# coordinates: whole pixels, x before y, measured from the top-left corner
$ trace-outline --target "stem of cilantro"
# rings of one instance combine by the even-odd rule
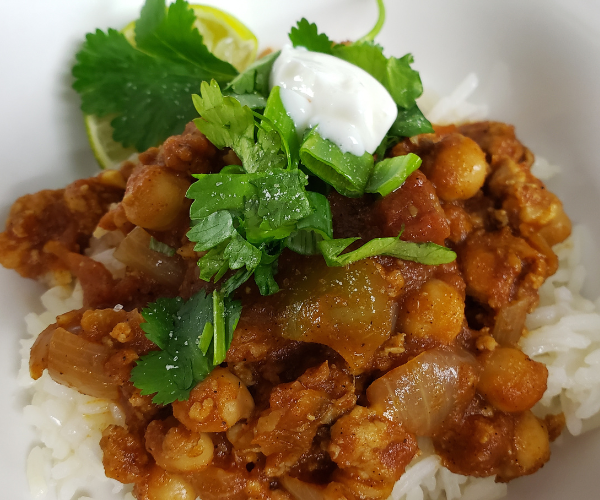
[[[212,323],[208,322],[204,325],[204,327],[200,337],[199,343],[199,347],[203,354],[206,355],[210,346],[211,341],[213,337],[214,331]]]
[[[213,293],[213,315],[214,333],[213,337],[214,347],[213,364],[217,366],[224,361],[228,347],[226,344],[225,317],[224,295],[216,290]]]
[[[376,23],[374,27],[365,35],[359,39],[358,39],[356,43],[372,42],[381,30],[385,21],[385,6],[383,0],[377,0],[378,8],[378,18]]]

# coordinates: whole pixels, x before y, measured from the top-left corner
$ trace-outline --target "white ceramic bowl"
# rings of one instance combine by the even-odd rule
[[[549,186],[560,195],[572,220],[590,225],[593,235],[585,255],[590,277],[586,289],[588,295],[598,295],[600,271],[596,250],[600,244],[600,170],[597,152],[600,129],[600,0],[429,0],[409,1],[387,0],[388,20],[378,40],[392,56],[412,52],[425,84],[440,93],[449,93],[469,72],[476,72],[482,84],[471,100],[489,104],[491,118],[516,124],[518,136],[536,153],[563,167],[563,174]],[[3,14],[0,18],[0,138],[2,146],[0,177],[0,219],[4,220],[13,201],[20,195],[46,188],[58,188],[79,177],[94,175],[97,167],[88,147],[76,93],[70,89],[73,57],[86,32],[96,28],[121,27],[137,16],[142,0],[30,0],[26,2],[3,2]],[[2,498],[31,500],[25,478],[25,459],[34,437],[20,415],[25,399],[16,384],[18,340],[24,333],[23,317],[28,311],[41,309],[38,299],[42,287],[0,268],[0,397],[4,407],[0,415],[0,481]],[[204,2],[232,12],[258,34],[262,48],[284,44],[290,27],[303,16],[316,23],[334,40],[354,40],[369,30],[376,19],[375,0],[305,0],[295,3],[278,0],[213,0]],[[567,438],[553,448],[553,459],[534,477],[520,479],[509,485],[509,499],[551,500],[599,498],[600,432],[593,432],[578,439]]]

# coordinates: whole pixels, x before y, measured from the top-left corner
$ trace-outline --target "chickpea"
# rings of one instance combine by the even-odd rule
[[[154,466],[148,476],[147,491],[147,498],[150,500],[196,500],[196,494],[192,485],[184,478],[178,475],[170,473],[161,469],[160,467]]]
[[[154,420],[148,426],[145,434],[146,448],[152,455],[158,465],[167,471],[175,473],[182,472],[192,472],[204,469],[212,462],[214,447],[213,443],[209,435],[205,433],[194,433],[182,425],[176,426],[171,426],[172,422]]]
[[[254,401],[248,390],[242,381],[225,368],[217,368],[191,391],[190,398],[186,401],[175,401],[172,406],[174,416],[188,428],[196,432],[219,432],[227,430],[241,420],[250,416],[254,408]]]
[[[144,228],[154,230],[162,230],[167,229],[187,206],[185,195],[190,184],[188,180],[176,173],[171,169],[154,165],[138,169],[129,179],[122,203],[127,218],[131,223]]]
[[[548,245],[552,246],[565,240],[571,233],[572,225],[561,204],[556,210],[554,218],[539,230],[539,234],[547,241]]]
[[[461,331],[464,317],[464,300],[458,290],[449,284],[438,279],[432,279],[427,282],[417,291],[412,293],[406,300],[399,314],[398,320],[401,331],[420,338],[433,337],[445,344],[450,344]]]
[[[483,185],[489,168],[484,153],[474,140],[459,134],[455,133],[446,136],[434,146],[434,153],[425,159],[422,166],[421,170],[434,185],[439,198],[445,201],[465,200],[474,196]]]
[[[529,411],[520,416],[516,423],[514,439],[516,455],[516,461],[523,474],[529,474],[534,472],[540,468],[550,457],[550,446],[548,432],[544,425]]]
[[[508,412],[520,412],[528,410],[540,400],[546,389],[548,372],[545,366],[531,359],[518,349],[509,347],[498,347],[491,352],[487,352],[479,356],[482,369],[477,389],[492,404],[501,411]]]

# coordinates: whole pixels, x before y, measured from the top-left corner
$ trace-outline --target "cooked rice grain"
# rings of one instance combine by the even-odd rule
[[[27,330],[31,337],[21,341],[22,362],[18,378],[20,385],[31,391],[31,403],[24,408],[25,421],[36,428],[40,443],[33,447],[28,457],[26,471],[32,497],[49,500],[62,500],[98,498],[106,498],[106,494],[115,499],[133,500],[128,488],[117,481],[105,477],[102,461],[102,454],[99,444],[102,431],[107,425],[123,423],[123,416],[118,406],[113,403],[83,395],[75,390],[55,383],[46,372],[36,382],[30,378],[28,362],[30,349],[37,335],[56,320],[56,316],[65,312],[82,307],[82,292],[80,287],[55,287],[44,293],[41,299],[46,311],[39,315],[31,313],[26,318]]]

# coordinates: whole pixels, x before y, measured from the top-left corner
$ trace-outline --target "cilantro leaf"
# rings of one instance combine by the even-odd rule
[[[369,241],[356,250],[341,254],[345,249],[360,238],[351,238],[328,240],[323,240],[317,244],[328,266],[344,266],[365,258],[381,255],[386,255],[427,265],[437,265],[451,262],[456,259],[456,254],[448,248],[432,243],[418,243],[400,240],[398,235],[398,238],[391,237],[387,238],[376,238]]]
[[[294,47],[302,46],[311,51],[332,54],[332,49],[333,43],[326,34],[319,34],[316,24],[310,23],[304,17],[298,22],[296,27],[292,27],[290,32],[289,37]]]
[[[246,200],[255,195],[256,191],[255,187],[249,182],[249,177],[245,174],[233,174],[220,173],[216,174],[200,174],[194,175],[198,180],[189,187],[186,197],[194,200],[190,208],[190,217],[193,221],[201,219],[210,215],[214,212],[221,210],[228,210],[240,212],[244,210]]]
[[[282,146],[287,157],[288,168],[297,168],[299,161],[299,142],[297,130],[294,122],[287,112],[281,99],[279,86],[274,86],[269,95],[265,109],[261,127],[267,130],[274,129],[278,131],[282,140]]]
[[[73,87],[80,94],[82,101],[81,108],[84,113],[100,116],[118,114],[111,122],[114,129],[113,138],[125,146],[134,146],[141,151],[157,145],[167,137],[182,131],[186,123],[194,117],[193,107],[189,103],[191,94],[196,90],[200,76],[195,69],[153,58],[133,48],[121,33],[110,29],[106,34],[99,30],[86,36],[86,42],[76,57],[77,62],[73,69],[74,82]]]
[[[373,166],[373,156],[368,153],[358,157],[350,153],[345,153],[334,143],[321,137],[318,133],[318,128],[312,128],[305,136],[300,148],[300,158],[303,164],[313,173],[334,187],[340,194],[350,197],[358,197],[362,195]]]
[[[270,90],[269,83],[270,74],[274,63],[281,51],[277,51],[267,55],[256,61],[236,77],[224,88],[223,93],[237,99],[242,105],[246,105],[252,109],[259,109],[265,107]]]
[[[332,54],[365,70],[380,82],[388,91],[398,106],[398,116],[391,128],[387,137],[407,137],[419,134],[432,132],[433,128],[417,106],[416,99],[422,94],[423,88],[419,73],[411,68],[413,60],[412,54],[407,54],[401,58],[385,57],[382,47],[372,42],[358,42],[348,45],[335,45]]]
[[[195,108],[201,117],[193,120],[198,129],[218,148],[231,147],[241,158],[247,152],[252,150],[255,144],[254,137],[255,122],[252,112],[249,108],[240,104],[236,99],[222,95],[218,83],[213,80],[210,84],[204,80],[201,85],[201,96],[194,94],[192,98]]]
[[[131,372],[131,380],[136,388],[141,390],[141,395],[150,395],[155,394],[152,400],[157,404],[169,404],[176,400],[188,400],[193,378],[190,364],[178,364],[173,355],[165,351],[152,351],[138,360],[136,365]]]
[[[312,212],[304,187],[307,183],[307,176],[299,170],[275,170],[267,172],[263,175],[255,177],[251,182],[257,189],[257,195],[259,203],[257,213],[269,224],[271,228],[276,229],[285,224],[297,221],[307,216]]]
[[[201,81],[212,78],[225,84],[238,74],[232,66],[210,54],[204,45],[201,36],[189,21],[194,17],[193,11],[181,0],[166,9],[164,0],[147,0],[140,19],[136,23],[137,48],[132,46],[123,34],[113,29],[89,33],[77,56],[72,72],[74,79],[73,87],[81,96],[81,108],[83,112],[101,117],[113,114],[118,115],[110,122],[114,129],[113,138],[125,146],[134,146],[140,151],[156,146],[170,136],[181,133],[187,123],[196,116],[190,97]]]
[[[143,310],[143,316],[146,320],[146,323],[142,323],[141,328],[146,334],[147,338],[156,344],[163,350],[168,342],[168,333],[173,330],[174,313],[181,307],[182,301],[180,297],[175,298],[159,298],[156,302],[149,304],[147,308]]]
[[[262,264],[257,267],[255,271],[254,277],[260,293],[265,296],[271,295],[277,293],[279,290],[279,286],[275,280],[274,275],[277,269],[276,262],[271,264]]]
[[[282,144],[280,134],[274,130],[267,131],[261,128],[257,131],[257,140],[251,150],[242,152],[242,155],[245,160],[244,168],[249,173],[275,169],[282,169],[288,165],[287,155],[282,150]]]
[[[218,58],[211,53],[203,42],[203,37],[194,26],[196,19],[194,12],[185,0],[178,0],[166,8],[164,0],[147,0],[142,9],[140,17],[135,26],[135,38],[137,47],[142,51],[154,56],[182,64],[195,66],[203,76],[202,80],[213,78],[220,82],[227,82],[237,75],[237,70],[229,63]]]
[[[404,182],[421,164],[421,158],[414,154],[410,153],[409,154],[385,159],[375,164],[373,171],[365,189],[366,192],[376,193],[385,196],[400,187]]]
[[[236,270],[244,267],[248,273],[254,272],[260,264],[270,264],[277,258],[281,249],[273,256],[266,256],[263,245],[274,240],[283,240],[295,230],[297,222],[309,216],[315,209],[315,205],[310,202],[304,187],[308,181],[306,175],[297,169],[288,170],[276,169],[271,171],[242,174],[208,174],[198,175],[198,181],[188,190],[188,197],[195,199],[189,212],[194,224],[187,235],[190,240],[196,242],[195,251],[209,251],[198,261],[201,279],[208,280],[212,279],[219,280],[228,269]],[[268,288],[273,289],[272,282]]]
[[[410,137],[422,133],[429,133],[434,131],[432,125],[423,114],[416,104],[413,107],[405,109],[399,108],[398,115],[395,121],[392,125],[388,134],[400,137]]]
[[[230,269],[239,269],[245,266],[248,271],[254,271],[259,264],[261,259],[261,254],[260,250],[236,233],[235,237],[232,237],[223,254],[224,258],[228,260],[228,265]]]
[[[410,65],[414,62],[413,54],[407,54],[399,59],[392,56],[386,61],[384,84],[394,100],[400,107],[406,109],[414,106],[416,99],[423,93],[423,86],[418,72],[412,69]]]
[[[193,101],[196,108],[201,117],[193,120],[198,129],[205,134],[212,143],[219,148],[228,147],[232,148],[241,160],[245,170],[250,173],[282,168],[288,164],[287,155],[282,151],[281,134],[272,126],[261,128],[255,133],[257,126],[254,119],[254,114],[250,108],[241,104],[238,100],[230,96],[223,96],[217,82],[213,80],[210,84],[202,81],[201,90],[201,95],[193,95]]]
[[[329,202],[325,196],[319,193],[309,191],[306,193],[310,203],[313,212],[306,217],[298,221],[296,227],[296,231],[286,238],[285,243],[286,247],[293,251],[302,255],[315,255],[319,253],[317,243],[324,239],[333,239],[332,216]]]
[[[333,55],[363,69],[381,83],[384,83],[386,71],[387,59],[383,53],[383,49],[380,45],[369,42],[356,42],[349,45],[336,45],[333,51]]]
[[[131,380],[144,396],[154,394],[153,402],[157,404],[168,404],[174,401],[187,399],[191,390],[224,360],[226,351],[229,346],[241,312],[241,305],[216,291],[209,295],[201,291],[185,302],[180,298],[162,298],[143,309],[142,314],[146,322],[141,325],[150,340],[154,341],[160,349],[141,357],[131,372]],[[203,350],[200,345],[201,337],[203,344]]]
[[[226,241],[236,233],[233,223],[233,219],[230,213],[226,210],[220,210],[212,213],[208,216],[198,220],[187,234],[188,240],[196,242],[194,249],[196,251],[206,251]]]

